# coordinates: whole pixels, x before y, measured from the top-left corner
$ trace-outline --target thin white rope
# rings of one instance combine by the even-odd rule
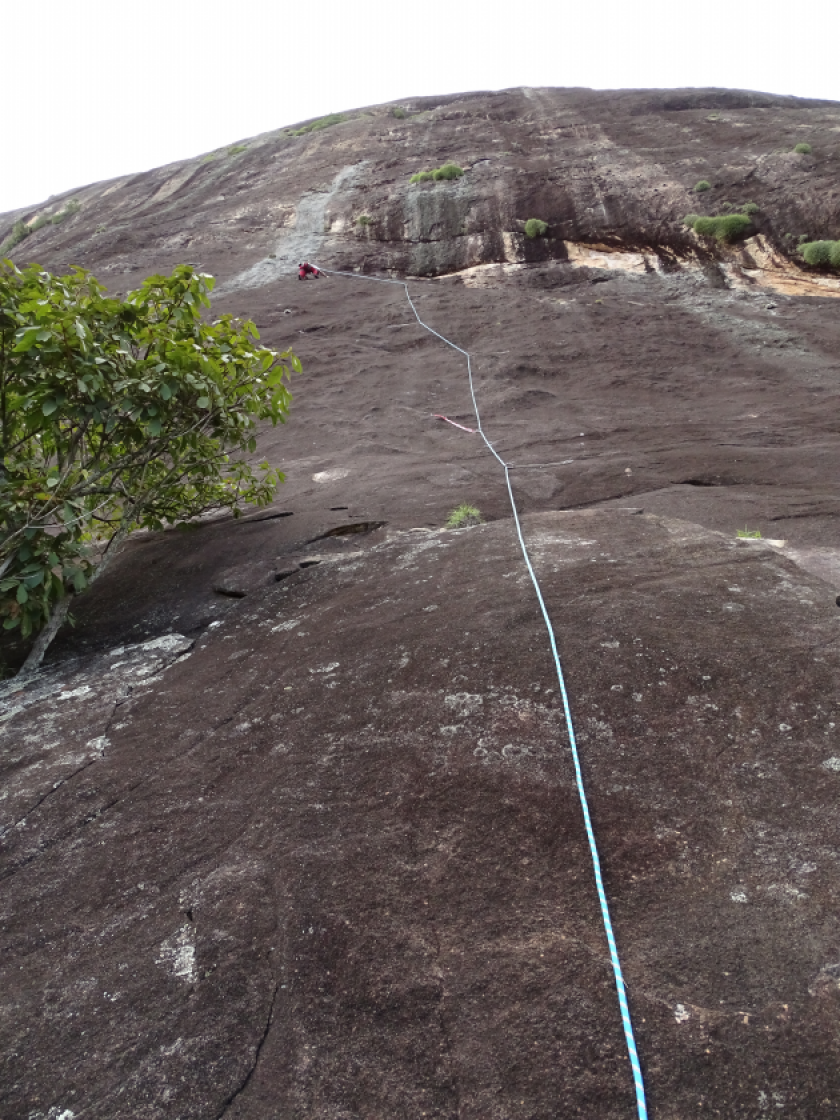
[[[524,538],[510,478],[511,467],[501,458],[484,432],[474,388],[470,354],[437,332],[422,320],[410,295],[407,282],[332,270],[319,269],[333,275],[402,286],[419,325],[466,358],[470,392],[476,418],[477,430],[489,450],[503,468],[519,543],[539,604],[548,635],[561,693],[576,779],[576,783],[583,815],[603,923],[611,959],[625,1040],[633,1075],[637,1109],[639,1120],[648,1120],[644,1083],[634,1036],[624,980],[610,916],[609,907],[603,882],[600,860],[585,789],[569,699],[556,641],[554,630]]]

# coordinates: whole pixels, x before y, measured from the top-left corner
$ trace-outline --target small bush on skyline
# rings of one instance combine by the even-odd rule
[[[291,132],[292,136],[299,136],[318,131],[346,121],[348,118],[342,113],[333,113],[318,119]]]

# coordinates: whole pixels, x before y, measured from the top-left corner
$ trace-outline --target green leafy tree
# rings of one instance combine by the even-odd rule
[[[23,671],[35,670],[65,617],[72,598],[101,574],[131,529],[156,529],[210,510],[270,503],[282,475],[265,462],[257,465],[252,460],[258,421],[285,422],[290,403],[289,374],[301,365],[291,350],[280,355],[260,345],[255,324],[226,316],[211,322],[203,318],[214,280],[182,265],[169,276],[152,276],[123,300],[111,298],[90,274],[80,269],[58,278],[34,265],[22,270],[5,260],[0,266],[0,613],[5,630],[18,630],[24,638],[39,632]]]

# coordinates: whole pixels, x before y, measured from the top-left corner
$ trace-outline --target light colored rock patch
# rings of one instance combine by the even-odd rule
[[[315,483],[323,484],[337,481],[348,476],[350,472],[344,468],[333,468],[313,474],[312,479]]]
[[[155,963],[165,968],[177,978],[193,984],[197,979],[195,956],[195,934],[193,925],[188,924],[183,926],[169,938],[160,945]]]
[[[642,274],[661,270],[661,264],[655,254],[646,254],[634,251],[625,251],[598,245],[588,245],[571,242],[563,242],[569,261],[574,267],[587,267]]]
[[[325,190],[305,192],[298,203],[294,223],[281,230],[274,247],[273,256],[263,259],[216,288],[216,294],[263,286],[274,281],[280,276],[297,267],[298,261],[305,260],[317,263],[328,234],[327,211],[336,196],[352,187],[366,165],[366,161],[343,167]]]
[[[483,705],[484,701],[481,695],[464,692],[460,692],[444,696],[444,705],[453,710],[456,715],[462,718],[467,718],[477,712]]]

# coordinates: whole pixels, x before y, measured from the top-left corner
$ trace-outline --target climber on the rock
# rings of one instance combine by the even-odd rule
[[[319,269],[307,262],[299,262],[299,280],[306,280],[310,274],[315,278],[320,278],[322,274]]]

